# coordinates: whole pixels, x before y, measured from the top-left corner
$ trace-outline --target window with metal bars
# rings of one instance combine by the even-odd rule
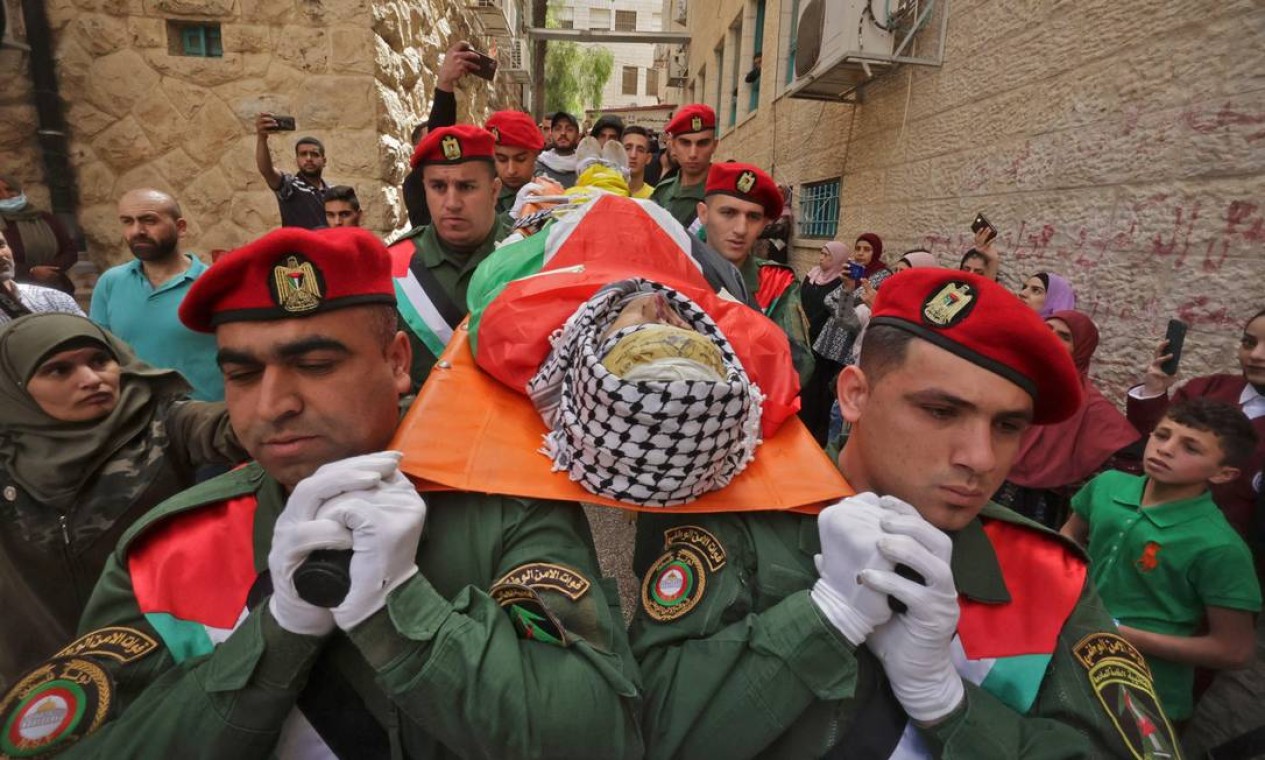
[[[631,32],[637,30],[637,15],[636,11],[626,10],[616,10],[614,19],[615,31]]]
[[[833,238],[837,233],[840,205],[840,179],[804,184],[800,190],[800,202],[798,218],[798,235],[807,238]]]
[[[638,95],[638,68],[631,66],[624,66],[622,69],[622,84],[621,93],[625,95]]]
[[[223,57],[221,26],[217,23],[198,23],[168,20],[167,25],[169,54],[178,56],[199,57]]]

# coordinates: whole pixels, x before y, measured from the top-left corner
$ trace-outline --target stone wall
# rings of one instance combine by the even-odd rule
[[[0,0],[6,6],[8,27],[4,44],[0,44],[0,107],[0,174],[12,175],[23,183],[25,192],[36,208],[50,209],[49,193],[44,180],[44,168],[36,140],[37,114],[32,98],[32,87],[29,74],[29,54],[24,48],[25,34],[20,15],[20,3]]]
[[[840,238],[850,242],[863,230],[879,232],[892,253],[926,245],[953,265],[970,243],[969,222],[981,210],[1000,228],[1005,284],[1016,286],[1024,274],[1048,270],[1070,277],[1078,290],[1081,308],[1096,318],[1103,335],[1094,374],[1112,394],[1137,377],[1168,318],[1176,316],[1191,322],[1183,374],[1237,370],[1234,352],[1242,322],[1265,305],[1265,70],[1265,5],[1248,0],[1194,6],[1172,0],[1088,0],[1078,3],[954,0],[943,67],[901,67],[872,83],[857,106],[780,98],[784,86],[790,1],[767,0],[763,85],[758,110],[747,113],[745,85],[740,92],[738,126],[722,135],[716,159],[746,159],[770,169],[779,181],[795,184],[842,177]],[[716,100],[714,49],[734,19],[750,15],[754,0],[724,0],[690,6],[692,87],[696,96]],[[822,241],[807,241],[796,256],[800,267],[810,265]],[[741,45],[749,63],[750,40]]]
[[[274,164],[279,170],[294,171],[293,144],[297,135],[315,135],[327,146],[326,181],[355,186],[366,212],[365,226],[383,235],[407,223],[399,189],[411,151],[408,133],[427,113],[442,53],[453,39],[469,39],[485,48],[461,5],[434,0],[48,0],[49,15],[55,31],[59,82],[68,117],[82,204],[79,217],[87,238],[89,256],[102,267],[130,257],[118,235],[115,202],[124,191],[141,186],[159,187],[178,197],[189,223],[187,247],[205,255],[211,249],[236,247],[280,223],[276,202],[254,165],[254,117],[260,110],[295,115],[299,132],[271,137]],[[168,20],[220,22],[222,31],[223,58],[185,57],[169,53]],[[517,88],[497,90],[475,79],[459,97],[462,118],[481,118],[493,108],[517,104]]]

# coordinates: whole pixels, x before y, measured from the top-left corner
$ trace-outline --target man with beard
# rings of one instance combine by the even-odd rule
[[[268,144],[268,135],[280,128],[274,114],[265,112],[258,115],[256,122],[257,135],[256,152],[257,167],[271,190],[276,194],[281,216],[281,225],[314,229],[326,227],[323,199],[328,186],[321,178],[326,163],[325,148],[316,137],[302,137],[294,144],[298,173],[294,175],[277,171],[274,167]]]
[[[176,199],[165,193],[152,189],[138,189],[126,193],[118,203],[118,212],[124,239],[136,260],[109,269],[99,278],[92,295],[89,318],[131,345],[142,360],[156,367],[177,369],[192,386],[194,399],[216,401],[224,399],[223,381],[215,360],[215,342],[213,337],[191,331],[180,323],[177,312],[190,287],[209,268],[195,255],[181,252],[177,246],[187,227]]]
[[[572,187],[577,180],[576,163],[577,165],[576,150],[580,135],[578,122],[574,116],[564,111],[559,111],[551,116],[550,132],[553,144],[553,148],[540,154],[536,162],[534,174],[548,176],[566,188]]]
[[[533,172],[537,159],[544,147],[544,141],[539,130],[529,115],[520,111],[506,110],[493,113],[484,126],[494,137],[495,166],[501,183],[501,189],[497,199],[496,209],[499,214],[507,214],[513,206],[518,192],[533,176]]]
[[[650,198],[670,212],[688,230],[696,219],[698,203],[703,200],[705,186],[716,145],[716,119],[714,109],[703,104],[689,104],[679,109],[665,129],[673,156],[679,166],[679,174],[658,184]]]
[[[390,248],[399,315],[412,347],[411,374],[413,391],[420,387],[455,330],[468,313],[466,293],[476,267],[493,251],[495,244],[509,234],[509,228],[495,206],[501,187],[494,158],[495,140],[487,130],[470,124],[432,129],[418,146],[410,162],[414,170],[421,172],[432,224],[414,229]]]

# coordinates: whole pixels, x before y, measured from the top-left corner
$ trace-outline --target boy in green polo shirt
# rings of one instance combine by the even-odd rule
[[[1254,449],[1256,436],[1246,416],[1234,405],[1197,398],[1171,407],[1149,438],[1145,452],[1143,478],[1112,470],[1101,474],[1080,490],[1072,500],[1074,513],[1061,531],[1088,549],[1092,577],[1105,604],[1118,623],[1120,633],[1147,657],[1165,711],[1174,722],[1189,718],[1193,710],[1194,668],[1223,669],[1245,667],[1254,657],[1254,616],[1261,608],[1261,594],[1250,551],[1213,502],[1208,486],[1233,480]]]

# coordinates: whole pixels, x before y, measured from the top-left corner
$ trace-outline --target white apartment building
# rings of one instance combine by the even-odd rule
[[[659,31],[663,29],[662,13],[664,0],[555,0],[549,3],[561,28],[621,31]],[[641,107],[659,104],[663,72],[655,67],[655,45],[650,43],[614,43],[603,46],[613,51],[614,59],[612,73],[603,94],[599,110],[627,107]],[[585,110],[596,108],[598,104],[584,103]]]

